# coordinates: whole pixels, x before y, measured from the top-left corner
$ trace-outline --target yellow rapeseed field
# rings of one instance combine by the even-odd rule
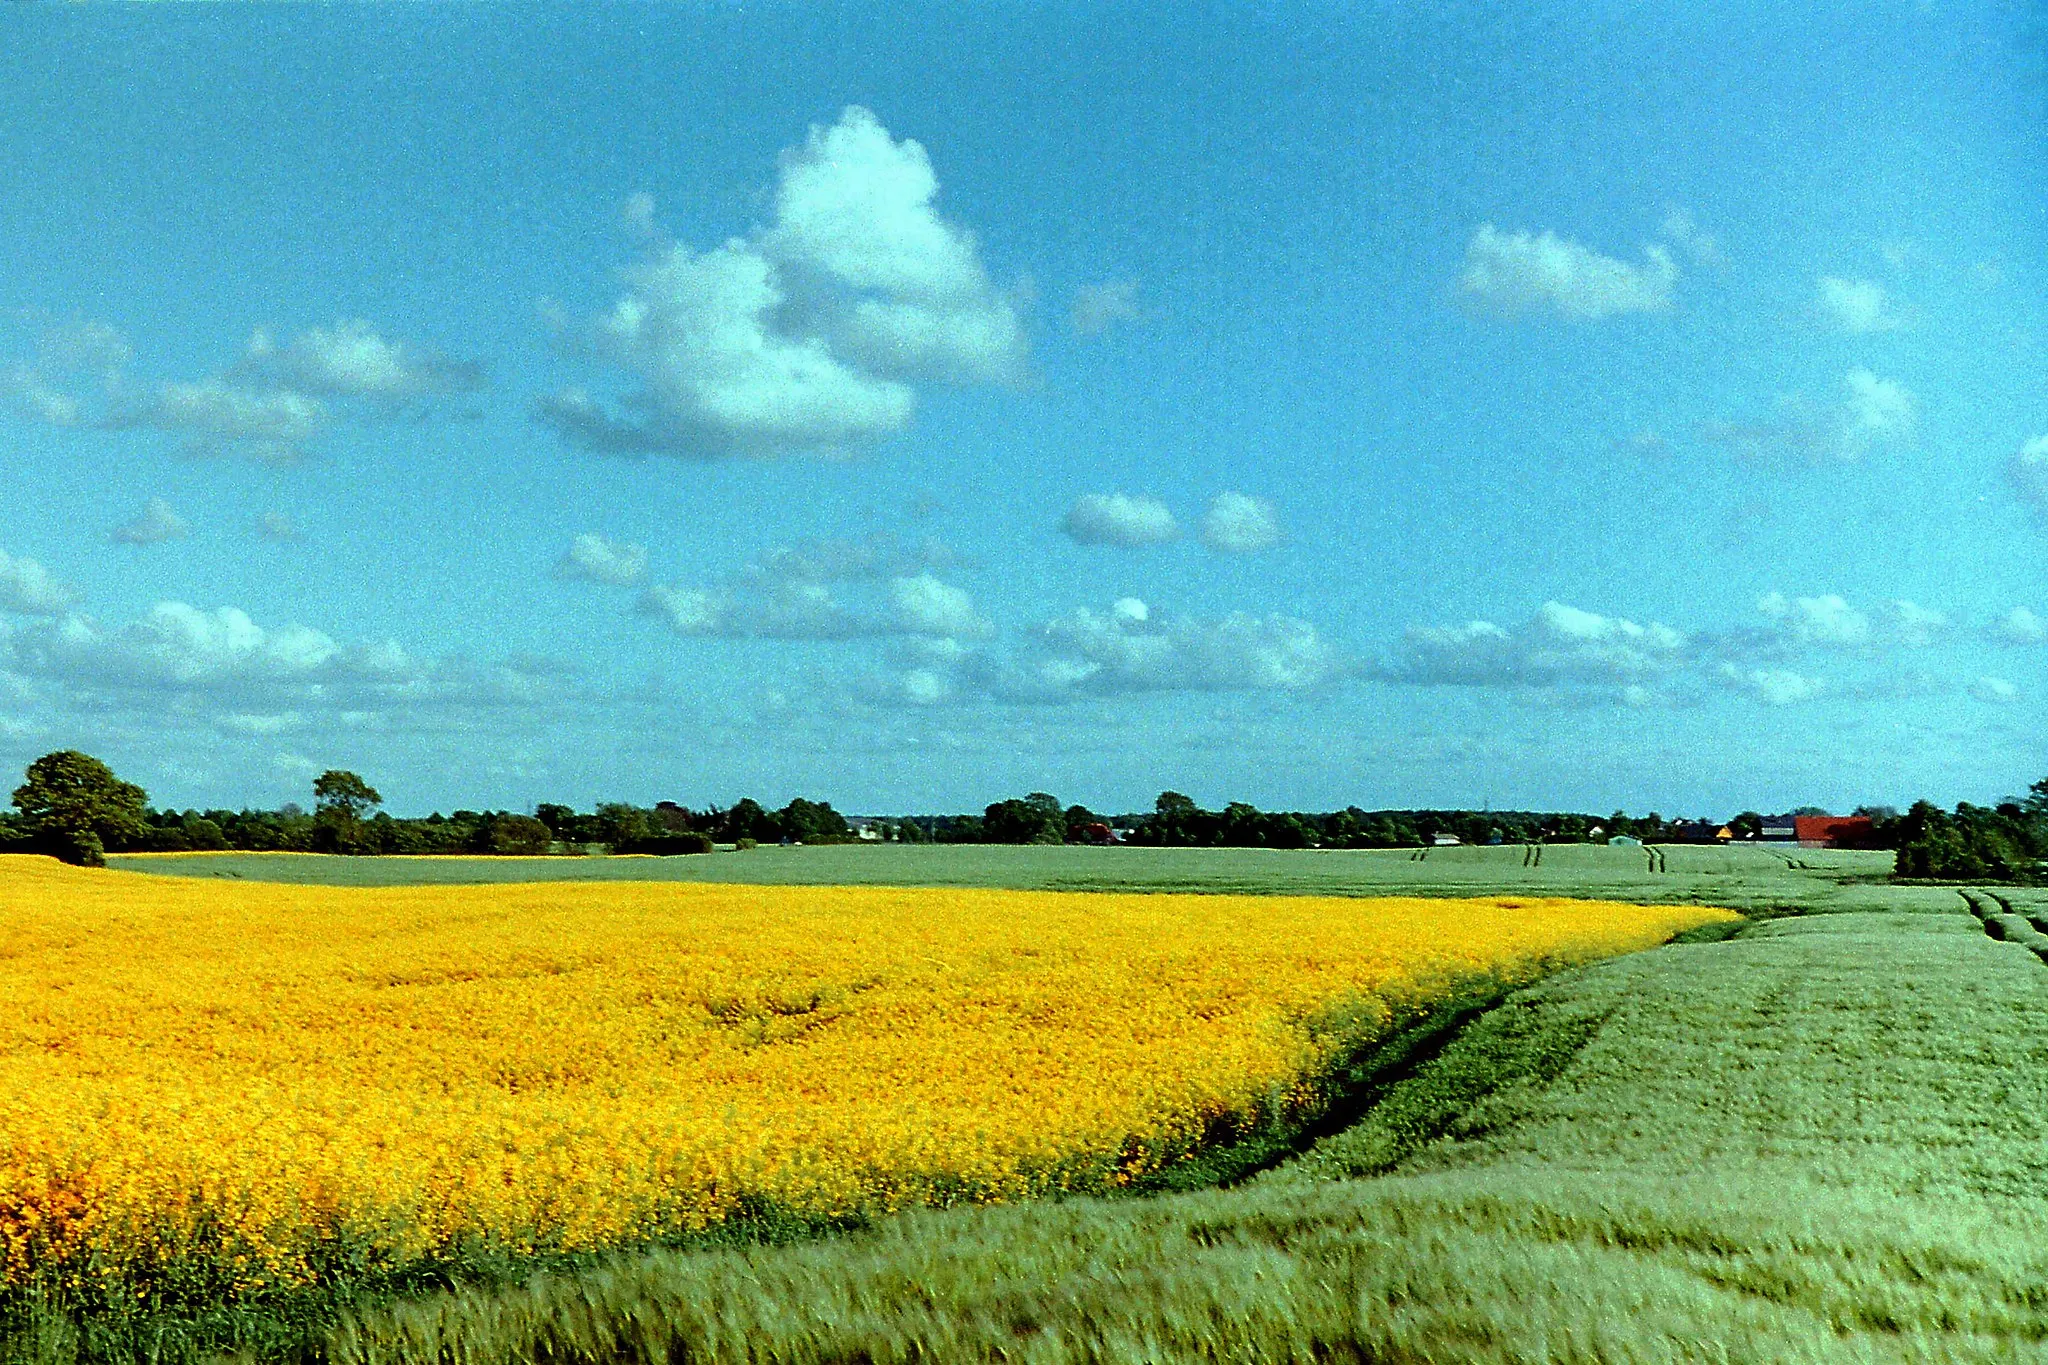
[[[825,1218],[922,1202],[1016,1199],[1059,1189],[1111,1189],[1186,1156],[1208,1133],[1314,1103],[1331,1053],[1472,976],[1525,978],[1553,965],[1641,948],[1728,911],[1519,898],[1465,901],[1078,894],[989,890],[573,883],[356,889],[208,881],[64,868],[39,858],[0,858],[0,1287],[82,1290],[203,1280],[235,1294],[402,1266],[478,1243],[517,1251],[603,1248],[683,1235],[747,1211]]]

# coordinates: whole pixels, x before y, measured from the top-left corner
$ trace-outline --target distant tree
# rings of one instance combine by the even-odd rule
[[[549,826],[536,818],[519,814],[505,813],[494,816],[484,828],[484,840],[487,851],[497,855],[532,856],[548,853],[554,835]]]
[[[829,803],[812,801],[798,797],[775,815],[784,836],[803,844],[827,844],[848,842],[854,837],[845,820]]]
[[[1067,828],[1065,812],[1056,797],[1044,792],[1034,792],[1021,799],[1012,798],[992,804],[985,809],[982,822],[985,840],[994,843],[1029,844],[1060,844],[1065,842]]]
[[[358,775],[348,770],[328,770],[320,775],[313,784],[316,817],[324,811],[344,816],[351,821],[360,820],[373,808],[382,804],[384,798]]]
[[[645,811],[628,803],[601,803],[596,809],[592,822],[592,827],[597,840],[616,850],[648,837],[652,831],[650,819]]]
[[[568,838],[574,821],[578,818],[572,807],[555,803],[541,803],[535,808],[534,817],[549,828],[556,837]]]
[[[1789,813],[1796,817],[1804,816],[1811,817],[1827,816],[1831,814],[1825,807],[1806,805],[1793,808]]]
[[[1750,840],[1760,838],[1762,833],[1762,818],[1759,813],[1752,811],[1744,811],[1733,817],[1728,823],[1731,834],[1738,839]]]
[[[24,784],[14,791],[12,800],[30,834],[61,860],[84,866],[103,866],[106,846],[120,847],[142,837],[147,797],[142,787],[120,780],[102,761],[73,749],[44,755],[27,767]]]
[[[377,851],[365,839],[362,824],[365,814],[382,803],[382,796],[358,775],[348,770],[327,770],[314,781],[313,790],[316,803],[314,815],[314,849],[321,852],[357,854]]]
[[[734,843],[743,838],[750,838],[760,842],[774,842],[783,837],[784,831],[775,816],[750,797],[743,797],[723,814],[714,832],[721,839]]]

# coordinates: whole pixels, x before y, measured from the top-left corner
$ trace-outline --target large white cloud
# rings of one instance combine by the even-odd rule
[[[1252,553],[1275,546],[1283,536],[1277,510],[1266,500],[1235,492],[1223,492],[1213,498],[1203,519],[1201,532],[1204,545],[1218,553]]]
[[[647,549],[639,544],[616,542],[595,534],[583,534],[576,536],[555,567],[554,574],[558,578],[628,587],[646,576],[648,557]]]
[[[103,684],[186,686],[234,681],[270,681],[308,676],[335,662],[342,651],[334,640],[322,632],[298,625],[264,629],[239,609],[225,606],[209,612],[178,601],[160,602],[142,618],[111,630],[74,615],[38,634],[26,638],[25,645],[45,668]]]
[[[39,562],[0,552],[0,612],[39,616],[62,614],[76,604],[83,595],[75,588],[60,582]]]
[[[1553,601],[1545,603],[1530,620],[1509,630],[1483,620],[1459,626],[1415,627],[1406,633],[1404,654],[1388,674],[1392,679],[1420,684],[1543,687],[1571,684],[1638,684],[1675,671],[1689,660],[1687,637],[1670,627],[1605,616]]]
[[[774,221],[753,235],[701,253],[673,243],[625,274],[630,292],[580,337],[594,355],[622,367],[639,383],[618,410],[574,388],[541,401],[536,414],[574,444],[605,452],[764,456],[795,452],[841,453],[902,429],[912,419],[916,380],[1009,381],[1021,376],[1027,348],[1015,304],[990,283],[973,236],[936,213],[937,180],[925,150],[913,140],[895,141],[870,112],[856,106],[783,157]]]
[[[1668,310],[1679,271],[1668,250],[1657,245],[1645,248],[1645,263],[1639,266],[1598,253],[1554,233],[1502,232],[1489,223],[1481,225],[1470,240],[1458,286],[1463,301],[1475,311],[1501,316],[1547,313],[1573,320],[1594,320],[1615,315]]]
[[[1139,546],[1163,543],[1176,539],[1180,534],[1180,529],[1170,509],[1159,499],[1142,495],[1119,493],[1083,495],[1075,501],[1063,520],[1061,529],[1078,543],[1089,545]]]

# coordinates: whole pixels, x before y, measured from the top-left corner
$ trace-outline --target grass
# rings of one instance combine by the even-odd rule
[[[1986,932],[2006,919],[2048,926],[2048,892],[1999,888],[1998,896],[1883,884],[1883,855],[1671,847],[1661,850],[1549,847],[1533,868],[1521,849],[1432,850],[1431,855],[1150,850],[761,849],[760,880],[943,878],[951,884],[1077,885],[1430,893],[1520,890],[1731,904],[1758,916],[1723,940],[1682,943],[1556,975],[1489,1008],[1455,1009],[1359,1064],[1350,1109],[1291,1145],[1220,1159],[1210,1176],[1228,1188],[914,1214],[822,1241],[636,1254],[510,1283],[501,1278],[355,1312],[310,1352],[335,1365],[660,1362],[1203,1361],[1571,1362],[2048,1361],[2048,966],[2027,947]],[[59,1324],[27,1358],[56,1363],[73,1355]],[[754,854],[687,860],[725,880]]]
[[[1525,845],[1431,849],[1418,861],[1413,850],[1327,851],[859,844],[835,846],[781,847],[668,858],[358,858],[292,854],[115,855],[112,866],[170,875],[341,885],[519,882],[541,880],[680,880],[771,884],[988,886],[1032,889],[1275,894],[1465,896],[1518,892],[1659,903],[1695,902],[1770,913],[1955,906],[1954,894],[1938,887],[1897,888],[1884,884],[1892,866],[1890,853],[1740,847],[1549,845],[1531,867]]]

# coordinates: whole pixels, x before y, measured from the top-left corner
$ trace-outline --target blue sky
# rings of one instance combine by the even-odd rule
[[[2048,640],[2048,227],[2041,16],[2012,4],[1707,7],[1286,6],[1134,9],[1016,4],[957,19],[884,6],[8,8],[0,18],[0,462],[0,764],[73,745],[102,755],[168,805],[301,801],[321,768],[361,770],[400,812],[567,801],[821,797],[852,811],[968,809],[1034,788],[1110,810],[1144,807],[1161,788],[1273,807],[1478,805],[1682,811],[2001,796],[2040,776]]]

